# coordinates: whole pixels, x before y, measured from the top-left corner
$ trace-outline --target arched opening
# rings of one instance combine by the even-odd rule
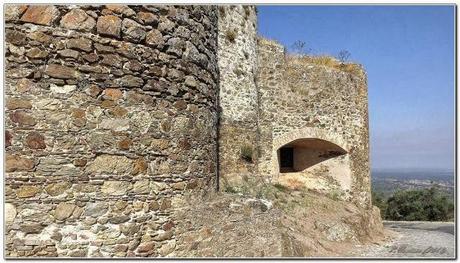
[[[347,153],[343,148],[331,142],[316,138],[301,138],[290,142],[284,145],[277,150],[279,172],[284,173],[300,172],[317,164],[330,159],[341,156]]]
[[[330,193],[333,191],[340,191],[345,198],[352,189],[352,173],[348,143],[338,133],[332,133],[327,130],[311,127],[304,127],[283,134],[274,138],[272,146],[272,154],[270,162],[270,168],[272,172],[276,177],[275,182],[292,189],[297,189],[304,188],[326,193]]]

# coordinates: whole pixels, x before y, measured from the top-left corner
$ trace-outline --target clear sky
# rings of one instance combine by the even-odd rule
[[[342,49],[348,50],[351,54],[350,60],[364,65],[368,75],[370,123],[371,163],[372,169],[431,169],[452,170],[454,161],[454,94],[455,88],[454,73],[454,6],[318,6],[258,6],[258,25],[259,35],[276,40],[288,47],[297,40],[305,41],[314,54],[326,54],[335,55]]]

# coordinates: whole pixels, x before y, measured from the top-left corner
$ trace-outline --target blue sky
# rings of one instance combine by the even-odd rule
[[[289,48],[296,40],[305,41],[314,54],[326,54],[335,55],[342,49],[348,50],[351,54],[350,60],[364,65],[368,75],[371,148],[371,165],[373,169],[435,169],[452,170],[454,161],[454,31],[454,6],[306,6],[258,6],[258,29],[260,35],[280,42]]]

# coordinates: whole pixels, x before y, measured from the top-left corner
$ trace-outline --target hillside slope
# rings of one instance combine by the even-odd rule
[[[329,257],[350,255],[350,250],[357,245],[362,245],[379,242],[384,239],[384,232],[378,209],[374,207],[373,211],[365,211],[348,202],[341,201],[327,196],[305,190],[295,191],[269,186],[265,186],[263,193],[258,196],[265,199],[234,193],[214,193],[201,198],[189,199],[189,204],[175,211],[179,223],[176,227],[176,234],[179,238],[177,243],[171,245],[171,252],[166,256],[187,257]]]

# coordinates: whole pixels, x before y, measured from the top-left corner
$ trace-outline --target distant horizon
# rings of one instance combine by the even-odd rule
[[[407,168],[409,167],[401,168],[394,168],[396,167],[388,168],[380,168],[376,167],[378,168],[371,168],[371,172],[399,172],[403,173],[408,172],[449,172],[455,172],[455,170],[453,167],[452,169],[446,168],[414,168]]]
[[[288,5],[258,5],[258,31],[261,36],[278,41],[289,50],[296,41],[304,41],[314,55],[325,54],[336,55],[341,50],[348,50],[351,54],[350,61],[362,64],[367,72],[368,81],[370,156],[372,169],[409,170],[454,170],[454,122],[455,58],[454,54],[455,12],[455,5]]]

